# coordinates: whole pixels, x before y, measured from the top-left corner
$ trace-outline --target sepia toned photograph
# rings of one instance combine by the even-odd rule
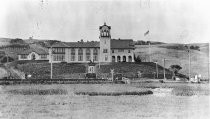
[[[210,55],[209,51],[210,45],[210,9],[208,0],[0,0],[0,119],[210,119]]]

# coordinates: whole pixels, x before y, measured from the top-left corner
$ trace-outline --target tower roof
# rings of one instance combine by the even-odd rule
[[[99,29],[101,29],[105,27],[105,28],[108,27],[106,28],[111,29],[111,26],[106,25],[106,22],[104,22],[104,25],[100,26],[99,25]]]

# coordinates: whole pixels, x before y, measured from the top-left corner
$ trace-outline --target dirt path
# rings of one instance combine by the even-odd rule
[[[24,73],[17,70],[7,64],[3,65],[5,66],[0,67],[0,78],[7,77],[9,76],[10,78],[15,79],[25,79],[25,74]]]
[[[2,77],[7,77],[8,75],[7,71],[2,67],[0,67],[0,79],[4,78]]]

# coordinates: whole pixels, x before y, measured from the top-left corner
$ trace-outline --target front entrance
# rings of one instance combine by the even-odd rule
[[[115,62],[115,56],[112,56],[112,62]]]
[[[123,62],[126,62],[126,56],[123,56]]]
[[[129,62],[132,62],[132,56],[129,56],[128,58]]]
[[[32,54],[31,56],[31,60],[35,60],[36,58],[35,54]]]
[[[117,62],[121,62],[121,60],[120,56],[117,56]]]

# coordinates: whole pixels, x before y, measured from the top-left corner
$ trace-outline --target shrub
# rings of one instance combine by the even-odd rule
[[[24,89],[20,90],[11,90],[7,92],[14,94],[29,95],[60,95],[67,94],[67,91],[62,89],[47,89],[43,90],[37,89]]]
[[[114,96],[129,95],[146,95],[153,94],[153,92],[149,90],[147,91],[143,91],[139,92],[135,91],[131,92],[75,92],[76,95],[82,95],[97,96]]]

